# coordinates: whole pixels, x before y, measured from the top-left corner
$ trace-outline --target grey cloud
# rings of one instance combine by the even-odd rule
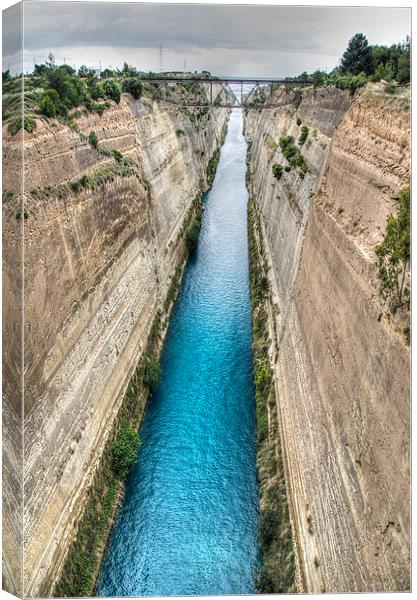
[[[48,47],[59,55],[63,47],[74,56],[78,48],[108,48],[100,54],[103,60],[117,49],[120,56],[125,48],[125,59],[134,64],[135,49],[156,49],[162,42],[167,60],[175,56],[202,55],[202,65],[194,64],[193,68],[207,67],[214,72],[218,67],[220,52],[224,53],[224,72],[234,72],[241,64],[252,64],[255,60],[262,63],[262,69],[266,74],[285,54],[287,74],[293,74],[303,60],[314,68],[330,66],[329,61],[340,55],[350,37],[359,30],[367,35],[372,43],[391,43],[402,40],[410,30],[410,10],[382,8],[303,7],[209,5],[199,4],[193,5],[75,2],[31,2],[24,4],[25,50],[28,65],[31,56]],[[142,68],[151,68],[154,64],[145,65],[139,58]],[[241,51],[242,61],[237,57]]]

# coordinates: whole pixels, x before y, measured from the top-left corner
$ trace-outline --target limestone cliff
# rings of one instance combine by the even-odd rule
[[[40,119],[33,133],[24,132],[24,215],[18,206],[19,185],[17,157],[22,146],[22,131],[12,137],[4,127],[4,187],[9,193],[3,208],[5,244],[17,257],[5,266],[4,292],[9,299],[4,321],[9,323],[6,364],[11,368],[22,342],[14,333],[19,324],[18,311],[19,288],[13,280],[20,241],[19,233],[24,223],[24,385],[24,594],[35,596],[50,594],[61,569],[85,502],[86,494],[119,408],[126,386],[145,347],[156,312],[161,309],[174,272],[184,258],[183,223],[195,197],[205,191],[207,163],[219,144],[228,111],[216,109],[198,114],[144,98],[136,101],[124,94],[119,105],[113,104],[100,116],[94,113],[80,114],[73,129],[59,121]],[[11,468],[5,508],[10,512],[17,487]],[[15,591],[19,586],[8,568],[5,587]],[[7,401],[19,411],[20,396],[11,393]],[[98,146],[87,139],[92,130],[98,138]]]
[[[302,99],[280,90],[281,108],[247,112],[244,129],[251,144],[249,166],[250,191],[260,223],[273,294],[270,316],[275,390],[285,462],[287,491],[298,572],[298,589],[310,592],[397,591],[410,589],[409,486],[409,350],[402,331],[408,315],[389,316],[379,297],[375,246],[384,236],[387,215],[396,210],[398,191],[409,182],[410,101],[408,91],[390,97],[376,86],[368,86],[351,98],[347,92],[333,88],[304,90]],[[286,164],[279,143],[280,136],[293,135],[296,144],[303,123],[310,129],[301,151],[309,168],[303,179],[300,169],[294,168],[275,179],[271,170],[274,163]]]

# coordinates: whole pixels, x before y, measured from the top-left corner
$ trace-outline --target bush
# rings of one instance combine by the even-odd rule
[[[146,362],[144,375],[143,380],[144,384],[150,388],[150,389],[154,389],[157,385],[161,377],[162,371],[159,361],[153,356],[148,356]]]
[[[112,468],[115,474],[119,479],[123,479],[127,476],[132,465],[136,462],[138,449],[140,444],[138,433],[131,426],[125,426],[119,433],[112,447]]]
[[[384,91],[389,94],[394,94],[397,86],[394,83],[390,82],[384,86]]]
[[[326,73],[322,72],[318,70],[313,73],[312,78],[313,86],[316,87],[320,87],[324,85],[327,77]]]
[[[185,136],[185,131],[182,129],[176,129],[176,134],[178,137],[183,136]]]
[[[192,251],[196,247],[199,237],[201,226],[201,219],[194,217],[191,222],[186,234],[186,242],[189,250]]]
[[[36,122],[31,118],[27,116],[21,117],[23,116],[19,116],[13,120],[9,127],[9,132],[10,130],[11,135],[14,135],[23,128],[25,130],[29,133],[32,133],[36,126]]]
[[[302,177],[309,171],[308,165],[305,160],[298,147],[294,145],[294,138],[291,136],[282,136],[279,141],[280,147],[282,152],[284,156],[287,160],[290,166],[297,167],[300,169]]]
[[[410,262],[410,188],[408,187],[400,191],[400,204],[397,216],[389,215],[387,221],[386,233],[382,242],[375,249],[378,260],[380,287],[380,293],[383,299],[387,301],[392,311],[395,313],[397,309],[409,301],[409,297],[410,291],[407,284],[407,276],[409,272]]]
[[[123,154],[119,151],[117,149],[113,149],[112,152],[112,154],[116,161],[120,163],[123,159]]]
[[[303,125],[301,129],[301,132],[298,141],[300,145],[303,145],[307,138],[309,133],[309,129],[307,125]]]
[[[262,394],[265,398],[269,392],[270,387],[272,380],[272,375],[270,366],[268,358],[266,356],[257,359],[256,362],[255,367],[254,382],[258,391]]]
[[[301,118],[299,117],[298,116],[296,122],[298,127],[299,126],[300,126],[302,122]]]
[[[95,132],[93,131],[92,131],[89,133],[88,140],[91,146],[97,150],[98,150],[98,138]]]
[[[83,86],[80,78],[69,71],[68,65],[61,65],[60,67],[52,69],[48,69],[46,77],[48,84],[48,88],[54,89],[58,94],[59,100],[67,109],[74,106],[78,106],[83,100]]]
[[[275,164],[272,165],[272,172],[274,177],[278,180],[281,178],[283,171],[283,166],[284,165],[275,163]]]
[[[56,106],[53,101],[51,97],[48,95],[44,94],[39,103],[39,109],[44,116],[45,114],[45,117],[55,117],[56,115]]]
[[[121,94],[121,89],[119,85],[115,81],[111,80],[106,80],[103,84],[103,90],[106,97],[118,103],[120,102]]]
[[[55,89],[49,88],[43,94],[41,99],[39,103],[39,108],[41,113],[47,117],[54,117],[58,114],[64,115],[67,111],[65,106],[60,102],[59,94]]]
[[[142,82],[137,78],[128,78],[123,81],[123,91],[127,93],[129,93],[134,97],[132,98],[138,99],[141,97],[142,93]]]

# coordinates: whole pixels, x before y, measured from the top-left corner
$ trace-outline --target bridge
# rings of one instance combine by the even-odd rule
[[[183,107],[249,108],[254,109],[274,108],[288,104],[288,101],[277,100],[272,94],[278,87],[285,86],[286,90],[312,85],[312,80],[299,80],[268,78],[209,77],[160,75],[162,76],[141,76],[141,81],[151,85],[160,98],[167,102]]]

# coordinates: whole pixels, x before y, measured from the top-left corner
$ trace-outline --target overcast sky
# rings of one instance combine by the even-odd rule
[[[54,54],[58,65],[64,61],[78,68],[82,63],[91,66],[121,66],[125,60],[141,70],[160,71],[160,44],[162,44],[162,61],[164,70],[183,70],[185,60],[187,70],[207,70],[218,75],[257,76],[289,76],[317,69],[331,70],[338,62],[349,40],[355,32],[362,31],[372,44],[390,44],[404,40],[411,28],[411,10],[406,8],[305,7],[135,4],[74,2],[29,2],[24,4],[24,70],[32,70],[34,62],[43,62],[50,51]],[[7,23],[7,12],[3,28],[3,68],[19,69],[19,52],[12,23]]]

